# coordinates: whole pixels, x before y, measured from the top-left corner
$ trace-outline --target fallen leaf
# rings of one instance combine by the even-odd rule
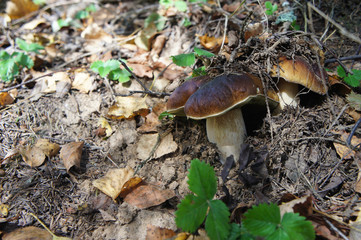
[[[211,37],[206,34],[203,36],[198,36],[200,43],[205,49],[210,51],[214,53],[217,53],[219,50],[223,41],[223,37],[215,38],[217,37]],[[228,42],[228,38],[226,36],[224,43],[225,44],[229,43]]]
[[[123,186],[119,195],[119,197],[123,198],[132,191],[141,183],[142,183],[142,178],[138,177],[133,177],[127,181]]]
[[[246,43],[248,39],[252,37],[255,37],[263,33],[263,27],[262,23],[255,23],[253,24],[249,24],[246,29],[244,35],[244,39]]]
[[[8,215],[9,210],[10,206],[7,204],[0,204],[0,213],[1,217],[7,217]]]
[[[108,116],[113,119],[131,119],[138,115],[146,116],[149,112],[148,106],[145,102],[145,98],[129,96],[130,97],[116,97],[116,103],[112,106],[110,107],[108,112]]]
[[[101,128],[105,129],[105,136],[107,137],[112,136],[110,135],[114,132],[113,131],[109,123],[105,118],[101,117],[100,117],[98,121],[98,123]]]
[[[111,197],[114,201],[118,197],[121,192],[124,185],[128,180],[132,178],[134,172],[131,168],[127,167],[126,168],[114,169],[110,169],[106,174],[106,175],[101,178],[97,179],[92,182],[93,186],[97,188],[105,194]]]
[[[352,240],[356,240],[361,239],[361,209],[359,209],[357,217],[355,221],[351,222],[351,226],[354,228],[351,228],[349,235],[349,239]]]
[[[23,29],[28,30],[34,30],[38,25],[43,24],[47,24],[47,20],[45,18],[41,17],[40,18],[36,18],[26,23],[22,26]]]
[[[159,119],[159,116],[153,112],[150,112],[145,118],[145,123],[137,129],[140,133],[145,133],[156,132],[159,125],[161,125],[161,123]]]
[[[46,158],[46,156],[42,150],[41,148],[28,146],[24,148],[20,148],[19,151],[24,161],[31,167],[38,167],[43,164]]]
[[[89,52],[95,52],[93,51],[104,49],[104,45],[105,46],[112,43],[113,39],[113,37],[109,34],[103,30],[104,29],[100,27],[95,23],[94,23],[90,25],[81,33],[81,37],[85,39],[86,43],[84,45],[84,49]]]
[[[159,134],[155,133],[156,134],[145,134],[140,136],[136,150],[138,154],[138,158],[142,160],[146,160],[150,155],[157,142],[157,141]],[[173,137],[171,133],[170,133],[164,137],[157,148],[154,153],[153,158],[158,158],[165,155],[173,152],[176,151],[177,147],[178,147],[177,143],[173,140]]]
[[[153,78],[153,70],[149,65],[145,64],[141,64],[128,62],[127,64],[132,70],[132,71],[136,76],[141,77]]]
[[[124,201],[131,205],[141,209],[145,209],[150,207],[159,205],[171,198],[175,196],[175,192],[169,189],[163,189],[160,187],[152,184],[148,184],[146,185],[141,185],[139,186],[130,193],[124,198]]]
[[[30,0],[10,0],[12,1],[8,1],[6,7],[6,12],[8,15],[12,20],[20,18],[25,16],[30,13],[38,10],[39,6],[34,3]]]
[[[355,155],[355,151],[344,145],[337,143],[333,142],[335,143],[333,143],[337,153],[341,158],[346,159],[350,159],[354,157]],[[350,134],[344,131],[331,131],[334,133],[342,135],[340,137],[342,141],[346,141],[349,135]],[[351,140],[351,145],[356,146],[361,143],[361,139],[355,136],[353,136]]]
[[[29,240],[33,239],[40,240],[52,240],[53,238],[53,236],[46,230],[32,226],[28,226],[30,227],[26,227],[14,230],[14,231],[3,235],[2,238],[4,240]]]
[[[45,155],[50,158],[51,157],[55,156],[59,151],[60,150],[60,146],[58,144],[50,142],[48,139],[38,139],[34,147],[36,147],[42,150]]]
[[[80,164],[82,152],[82,147],[83,149],[84,142],[73,142],[71,143],[66,144],[61,148],[60,153],[60,159],[62,159],[64,165],[68,172],[73,167],[80,168]]]
[[[7,92],[1,92],[0,95],[0,104],[1,106],[5,106],[13,103],[14,101],[13,97]]]
[[[94,90],[95,89],[95,85],[94,83],[95,77],[86,72],[75,72],[74,76],[74,80],[72,83],[72,89],[76,89],[80,91],[82,93],[89,93],[89,92]]]
[[[302,216],[303,216],[307,217],[311,215],[313,211],[312,206],[313,206],[312,197],[313,196],[303,196],[305,197],[297,198],[287,202],[284,202],[280,205],[279,206],[281,214],[282,217],[285,213],[290,212],[298,213]]]
[[[173,231],[173,230],[165,228],[163,228],[149,224],[147,226],[146,238],[144,239],[149,240],[163,240],[171,238],[177,234]]]

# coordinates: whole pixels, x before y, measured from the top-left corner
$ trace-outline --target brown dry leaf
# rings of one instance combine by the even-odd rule
[[[84,49],[89,52],[93,52],[97,50],[103,50],[105,46],[110,45],[113,41],[113,37],[109,34],[103,30],[104,29],[100,27],[95,23],[94,23],[90,25],[80,34],[82,38],[86,39],[86,43],[84,45]]]
[[[328,74],[328,81],[330,85],[330,90],[337,93],[337,94],[345,96],[345,95],[350,93],[351,92],[351,88],[341,80],[341,78],[335,74]]]
[[[136,150],[138,154],[138,158],[142,160],[146,160],[149,156],[154,147],[157,142],[157,141],[159,134],[155,133],[156,134],[145,134],[140,136]],[[170,133],[164,137],[163,138],[154,153],[153,158],[158,158],[165,155],[173,152],[176,151],[177,147],[178,147],[177,143],[173,140],[173,137],[171,133]]]
[[[82,147],[83,149],[84,142],[73,142],[71,143],[66,144],[61,148],[60,153],[60,159],[62,159],[64,165],[68,172],[73,167],[80,168],[80,164],[82,152]]]
[[[147,226],[146,238],[144,239],[149,240],[163,240],[171,238],[177,234],[173,231],[173,230],[165,228],[163,228],[149,224]]]
[[[150,42],[157,32],[157,29],[154,23],[151,23],[145,28],[141,31],[140,31],[134,41],[137,46],[142,49],[148,51],[150,50],[151,44]]]
[[[350,107],[346,109],[345,112],[353,118],[356,123],[361,117],[361,114],[352,108]]]
[[[39,148],[34,146],[34,147],[27,146],[26,148],[20,148],[19,151],[24,161],[31,167],[38,167],[43,164],[46,158],[46,156],[44,152]]]
[[[119,195],[119,197],[123,198],[132,191],[141,183],[142,183],[142,178],[138,177],[133,177],[127,181],[123,186]]]
[[[1,92],[0,95],[0,104],[1,106],[5,106],[13,103],[14,102],[14,98],[7,92]]]
[[[350,159],[354,157],[355,155],[355,151],[344,145],[337,143],[333,142],[335,143],[333,143],[336,150],[336,151],[341,158],[346,159]],[[339,134],[342,136],[340,137],[342,141],[346,141],[349,135],[347,132],[343,131],[331,131],[334,133]],[[361,139],[356,137],[357,136],[353,136],[351,140],[351,144],[354,146],[356,146],[361,143]]]
[[[29,240],[33,239],[40,240],[52,240],[53,238],[52,234],[47,231],[47,230],[39,228],[32,226],[28,226],[30,227],[19,228],[21,229],[17,229],[14,231],[6,234],[1,238],[4,240]]]
[[[6,7],[6,12],[8,15],[12,20],[20,18],[25,16],[30,13],[38,10],[39,6],[34,3],[30,0],[10,0],[12,1],[8,1]]]
[[[131,119],[135,117],[136,115],[140,115],[144,116],[148,114],[149,112],[148,106],[145,102],[145,98],[129,96],[130,97],[116,97],[116,103],[112,106],[110,107],[108,112],[108,116],[113,119]]]
[[[100,117],[98,121],[98,126],[99,124],[100,128],[104,128],[105,130],[105,136],[107,137],[111,136],[111,135],[113,132],[112,128],[109,123],[105,118],[101,117]]]
[[[72,83],[72,89],[76,89],[80,91],[82,93],[89,93],[89,92],[94,90],[96,86],[95,85],[94,83],[95,77],[90,75],[88,72],[75,72],[74,76],[74,80]]]
[[[137,207],[141,209],[145,209],[150,207],[159,205],[171,198],[175,196],[175,192],[169,189],[163,189],[160,187],[156,185],[150,184],[146,184],[148,185],[141,185],[139,186],[130,193],[124,198],[124,201],[133,206]]]
[[[38,139],[34,147],[36,147],[42,150],[45,155],[50,158],[51,157],[55,156],[59,151],[60,150],[60,146],[58,144],[50,142],[48,139]]]
[[[142,126],[137,129],[140,133],[145,133],[156,132],[157,130],[157,125],[158,127],[161,123],[159,119],[158,114],[157,116],[154,112],[150,112],[145,118],[145,122]]]
[[[139,77],[144,77],[153,78],[153,69],[149,66],[145,64],[141,64],[128,62],[128,67],[130,67],[135,75]]]
[[[129,167],[125,167],[127,168],[114,169],[110,169],[106,174],[106,175],[92,182],[93,186],[97,188],[105,194],[109,196],[115,201],[115,200],[119,195],[120,194],[125,183],[133,177],[134,171]]]
[[[246,43],[249,38],[257,36],[263,33],[263,27],[262,23],[256,23],[252,24],[249,24],[246,29],[244,35],[244,41],[245,39]]]
[[[177,234],[177,236],[173,239],[176,240],[184,240],[189,239],[187,238],[191,235],[190,234],[186,232],[184,232]]]
[[[214,53],[218,52],[221,46],[223,39],[223,37],[215,38],[217,37],[210,37],[206,34],[203,36],[198,36],[199,40],[200,38],[200,43],[205,49],[210,51]],[[228,39],[227,36],[224,43],[226,44],[228,43]]]
[[[38,25],[42,24],[46,24],[48,23],[46,19],[42,17],[38,18],[36,18],[26,23],[21,27],[26,30],[31,30],[35,29]]]
[[[352,227],[350,231],[349,238],[351,240],[356,240],[361,239],[361,231],[360,233],[361,227],[361,209],[359,209],[357,217],[355,221],[351,222],[351,226],[355,227],[353,229]]]
[[[312,200],[312,196],[305,196],[303,197],[294,199],[288,202],[283,203],[279,206],[281,214],[282,217],[285,213],[290,212],[298,213],[302,216],[304,216],[306,217],[311,215],[313,211],[312,206],[313,205]]]
[[[57,91],[57,86],[58,82],[63,81],[68,83],[72,83],[68,75],[68,73],[64,72],[58,72],[48,76],[44,77],[38,80],[35,86],[32,91],[31,96],[32,94],[31,100],[34,101],[38,100],[44,93],[53,93]],[[41,72],[39,72],[32,72],[33,77],[35,78],[51,72],[39,73]]]

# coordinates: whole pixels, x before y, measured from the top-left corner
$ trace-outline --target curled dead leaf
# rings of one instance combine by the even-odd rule
[[[42,150],[45,155],[50,158],[51,157],[55,156],[59,151],[60,150],[60,146],[58,144],[50,142],[48,139],[38,139],[35,145],[34,146]]]
[[[113,119],[131,119],[138,115],[145,116],[149,113],[149,110],[147,105],[145,102],[145,98],[129,96],[130,97],[116,97],[116,104],[110,107],[108,112],[108,116]]]
[[[31,167],[38,167],[44,163],[46,156],[42,150],[41,148],[28,146],[24,148],[20,148],[19,151],[24,161]]]
[[[335,143],[333,143],[337,153],[341,158],[346,159],[350,159],[354,157],[355,155],[355,151],[344,145],[337,143],[333,142]],[[340,137],[342,141],[346,141],[349,135],[347,132],[343,131],[331,131],[334,133],[339,134],[342,136]],[[353,136],[353,137],[351,140],[351,144],[354,146],[361,144],[361,139],[355,136]]]
[[[82,152],[82,147],[83,149],[84,142],[74,142],[64,145],[60,151],[60,159],[62,159],[64,165],[68,172],[69,172],[70,169],[75,166],[75,167],[80,168],[80,164]]]
[[[28,239],[47,240],[52,240],[53,238],[53,236],[47,231],[43,229],[32,226],[28,226],[30,227],[26,227],[14,230],[15,231],[3,235],[2,239],[5,240],[21,240]]]
[[[106,175],[101,178],[97,179],[92,182],[93,186],[97,188],[105,194],[111,197],[114,201],[118,197],[122,190],[126,182],[131,179],[134,173],[134,171],[129,167],[125,167],[127,168],[114,169],[110,169],[106,174]]]
[[[177,234],[173,231],[173,230],[165,228],[163,228],[149,224],[147,225],[146,240],[160,240],[167,239],[171,238]]]
[[[198,36],[200,43],[205,49],[210,51],[214,53],[218,52],[221,46],[223,41],[223,37],[215,38],[217,37],[211,37],[206,34],[202,36]],[[224,41],[225,44],[229,43],[228,42],[228,38],[226,37]]]
[[[38,10],[39,6],[34,3],[30,0],[10,0],[12,1],[8,1],[6,7],[6,12],[8,15],[12,20],[20,18],[25,16],[30,13]]]
[[[1,106],[5,106],[13,103],[14,101],[13,97],[7,92],[1,92],[0,95],[0,104]]]

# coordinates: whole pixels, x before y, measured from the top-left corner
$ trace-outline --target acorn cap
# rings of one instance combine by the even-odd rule
[[[187,117],[194,119],[203,119],[221,115],[230,110],[236,107],[240,107],[247,104],[259,104],[264,105],[266,104],[265,97],[263,94],[263,90],[260,79],[250,74],[235,74],[221,75],[215,78],[198,89],[194,94],[190,96],[184,107],[184,111]],[[278,100],[277,95],[270,91],[269,98],[269,104],[272,109],[278,105]]]
[[[194,77],[190,79],[185,82],[174,91],[169,98],[167,102],[167,111],[174,114],[179,115],[184,115],[184,106],[187,101],[191,95],[197,91],[200,87],[210,80],[210,77],[206,75],[207,76],[202,76]]]
[[[278,66],[274,64],[271,74],[272,77],[278,77],[278,76],[282,78],[288,82],[299,84],[311,90],[312,91],[322,95],[326,94],[328,90],[327,86],[323,82],[320,70],[317,64],[310,65],[304,58],[297,56],[293,59],[288,59],[284,56],[279,58],[279,62]],[[327,74],[322,68],[324,78],[327,79]]]

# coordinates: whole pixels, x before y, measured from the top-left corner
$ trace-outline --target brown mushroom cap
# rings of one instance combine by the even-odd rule
[[[258,78],[249,74],[229,74],[219,76],[204,85],[193,94],[189,98],[184,107],[184,111],[187,117],[194,119],[202,119],[221,115],[233,108],[237,106],[240,107],[246,104],[252,103],[265,105],[265,97],[263,94],[262,86],[260,86],[261,82]],[[279,99],[273,99],[269,98],[270,107],[272,108],[278,105],[277,100]],[[273,94],[270,97],[277,95]]]
[[[184,113],[183,109],[185,104],[191,95],[196,92],[199,88],[207,82],[209,81],[210,77],[206,75],[207,76],[202,76],[194,77],[190,79],[185,82],[174,91],[169,98],[167,102],[167,111],[174,114],[180,115],[184,115]]]
[[[313,65],[307,62],[304,58],[297,56],[293,59],[288,59],[284,56],[279,58],[279,62],[278,66],[275,65],[272,70],[271,75],[273,77],[278,77],[278,71],[279,73],[279,77],[281,77],[288,82],[299,84],[307,88],[316,93],[323,95],[328,91],[327,87],[325,83],[323,83],[322,76],[317,64]],[[327,79],[327,74],[323,70],[323,76]]]

